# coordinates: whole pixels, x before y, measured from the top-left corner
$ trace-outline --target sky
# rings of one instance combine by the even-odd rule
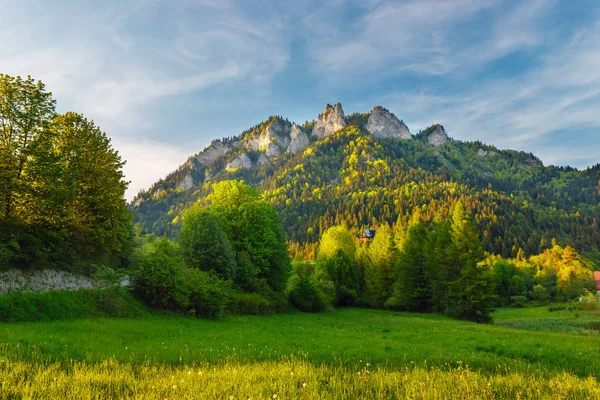
[[[582,169],[600,162],[600,3],[596,0],[361,0],[246,0],[240,1],[218,0],[0,0],[0,73],[32,77],[43,81],[53,94],[59,112],[76,111],[95,121],[112,140],[113,146],[127,162],[124,169],[129,185],[127,200],[178,167],[217,138],[233,136],[275,114],[300,123],[315,119],[327,103],[341,102],[346,113],[365,112],[380,104],[404,120],[414,134],[436,122],[444,125],[450,136],[460,140],[478,140],[500,147],[533,152],[547,165],[569,165]]]

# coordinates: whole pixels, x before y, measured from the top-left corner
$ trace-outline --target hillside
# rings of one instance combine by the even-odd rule
[[[521,247],[528,256],[549,247],[554,239],[562,245],[570,245],[600,264],[600,164],[582,171],[568,167],[545,166],[534,154],[500,149],[478,142],[463,142],[450,138],[441,124],[412,135],[405,124],[385,108],[377,106],[369,113],[344,115],[342,105],[327,106],[317,119],[301,126],[277,116],[271,117],[260,124],[234,137],[213,141],[210,146],[190,158],[175,171],[157,182],[147,191],[139,193],[130,206],[135,215],[134,220],[143,230],[161,235],[176,236],[180,226],[180,214],[193,204],[204,199],[210,190],[210,183],[227,179],[240,179],[262,191],[265,198],[275,206],[294,250],[302,249],[305,244],[316,242],[324,230],[335,224],[344,223],[356,231],[386,222],[402,232],[415,207],[420,207],[426,223],[447,215],[459,198],[474,214],[486,250],[492,253],[515,257]]]

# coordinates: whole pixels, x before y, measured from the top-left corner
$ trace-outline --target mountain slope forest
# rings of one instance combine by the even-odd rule
[[[313,258],[319,237],[331,226],[344,224],[358,237],[361,230],[389,223],[397,235],[406,231],[412,214],[418,208],[426,225],[447,218],[459,199],[473,216],[486,252],[507,257],[538,254],[556,243],[574,248],[596,264],[600,264],[600,164],[584,170],[567,167],[546,166],[532,154],[510,150],[501,150],[478,141],[464,142],[450,138],[441,125],[434,125],[413,136],[401,120],[384,108],[377,106],[369,113],[345,115],[339,103],[333,106],[328,105],[318,118],[300,126],[278,116],[274,116],[235,137],[216,140],[203,151],[191,157],[175,171],[157,182],[148,190],[138,194],[129,207],[134,213],[134,222],[144,231],[175,238],[180,230],[182,213],[196,203],[205,203],[213,182],[232,179],[241,180],[258,189],[279,213],[293,255],[304,258]]]

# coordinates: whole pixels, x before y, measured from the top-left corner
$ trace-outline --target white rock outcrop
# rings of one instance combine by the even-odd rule
[[[252,162],[250,158],[247,153],[242,153],[237,157],[229,163],[227,165],[225,170],[229,171],[233,169],[248,169],[252,167]]]
[[[436,147],[441,145],[449,141],[449,138],[445,131],[444,127],[441,125],[437,125],[436,129],[432,132],[429,135],[427,139],[429,144]]]
[[[343,128],[347,125],[345,119],[344,112],[340,103],[337,103],[333,106],[327,104],[322,114],[320,114],[314,124],[312,133],[319,139],[322,139],[330,135],[331,133]]]
[[[0,295],[4,295],[11,292],[32,292],[37,293],[41,292],[65,290],[70,290],[91,289],[94,287],[93,282],[90,278],[73,274],[69,272],[56,270],[45,270],[26,272],[14,269],[0,272]]]
[[[407,126],[392,113],[380,106],[376,106],[370,113],[366,127],[367,131],[377,138],[391,138],[412,139],[412,135]]]
[[[295,153],[302,150],[307,147],[310,143],[308,136],[304,133],[296,123],[293,123],[291,128],[290,137],[291,140],[289,145],[286,150],[286,151],[291,153]]]
[[[192,177],[191,174],[187,174],[184,179],[178,184],[177,188],[180,189],[190,189],[194,187],[194,182]]]
[[[227,154],[231,151],[236,147],[231,144],[224,144],[219,140],[214,140],[211,145],[204,149],[196,158],[199,162],[205,165],[210,165],[214,164],[217,160]]]

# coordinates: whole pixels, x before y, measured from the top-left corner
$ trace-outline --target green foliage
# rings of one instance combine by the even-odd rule
[[[134,294],[150,306],[157,309],[181,312],[187,309],[190,304],[189,298],[190,294],[189,287],[186,283],[186,277],[178,249],[166,237],[156,239],[150,248],[143,249],[141,255],[136,256],[136,271],[134,275]]]
[[[235,276],[236,266],[235,254],[229,241],[217,218],[213,215],[199,208],[195,207],[184,214],[182,229],[179,236],[179,243],[181,247],[184,261],[188,267],[195,268],[206,271],[214,271],[217,276],[225,280],[233,280]]]
[[[426,278],[427,270],[426,266],[427,262],[427,255],[424,249],[428,234],[427,229],[421,220],[419,214],[415,214],[403,241],[397,263],[395,264],[397,279],[394,287],[393,296],[395,299],[390,302],[386,303],[388,308],[402,309],[411,311],[424,312],[429,309],[429,301],[431,296],[429,284]]]
[[[189,291],[189,301],[187,314],[192,315],[213,318],[221,318],[226,314],[228,303],[229,305],[231,288],[229,283],[220,279],[214,275],[191,267],[184,272],[186,285]]]
[[[108,137],[91,121],[76,113],[68,112],[63,115],[55,113],[55,102],[42,83],[29,77],[25,80],[0,74],[0,225],[8,229],[0,234],[0,268],[8,266],[9,258],[12,268],[58,268],[79,271],[88,263],[100,263],[116,267],[125,267],[132,247],[131,215],[126,209],[124,193],[127,186],[122,170],[124,163],[110,144]]]
[[[395,244],[393,234],[389,225],[385,224],[378,228],[375,237],[368,247],[368,253],[370,262],[366,263],[364,275],[365,284],[364,289],[364,297],[367,304],[373,307],[382,308],[387,300],[391,297],[396,276],[395,265],[398,258],[398,253]]]
[[[16,293],[0,296],[0,322],[41,321],[49,321],[65,319],[74,319],[98,317],[133,317],[147,315],[148,312],[143,305],[128,292],[117,288],[85,290],[71,291],[56,291],[37,293]]]
[[[342,248],[338,248],[334,255],[324,262],[324,267],[335,287],[335,305],[342,306],[351,306],[357,304],[359,296],[359,283],[354,264],[346,254]]]
[[[266,315],[271,314],[276,311],[276,308],[272,301],[259,293],[231,292],[230,297],[229,312],[234,315]]]
[[[335,256],[338,250],[342,250],[349,260],[354,261],[355,257],[356,247],[352,236],[346,227],[339,225],[341,226],[333,226],[326,231],[321,238],[317,254],[317,258],[322,261],[331,259]]]
[[[482,246],[474,226],[460,201],[456,206],[452,215],[450,230],[453,245],[449,251],[459,276],[457,280],[450,283],[449,287],[450,295],[451,313],[459,318],[480,322],[489,322],[494,297],[493,288],[488,281],[488,268],[485,264],[479,265],[484,257]]]
[[[331,310],[332,306],[332,298],[321,290],[321,283],[319,278],[315,272],[312,265],[308,265],[301,263],[294,263],[292,273],[288,282],[288,286],[287,290],[289,294],[289,300],[292,305],[298,309],[305,312],[321,312]]]
[[[239,283],[244,290],[252,290],[257,281],[264,281],[272,291],[281,293],[285,290],[291,263],[282,227],[277,213],[273,207],[261,199],[257,191],[242,182],[234,181],[223,181],[213,185],[213,193],[206,199],[211,203],[206,210],[216,216],[223,227],[234,249],[238,255],[238,272],[244,280]]]

